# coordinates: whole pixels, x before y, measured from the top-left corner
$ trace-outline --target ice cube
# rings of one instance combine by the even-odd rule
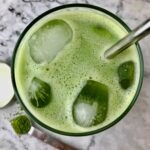
[[[69,24],[62,20],[60,20],[56,19],[48,22],[45,24],[34,33],[33,34],[29,40],[30,54],[32,58],[36,63],[49,62],[53,60],[56,56],[64,47],[66,45],[71,41],[73,32]]]
[[[30,98],[30,102],[31,102],[33,106],[40,108],[45,106],[50,102],[51,94],[50,85],[43,81],[35,77],[34,77],[30,85],[28,93]]]
[[[134,63],[132,61],[129,61],[125,62],[119,66],[118,70],[119,82],[122,88],[125,89],[126,89],[132,85],[134,77]]]
[[[96,81],[90,80],[88,80],[86,84],[81,91],[77,97],[73,105],[73,111],[72,109],[73,118],[76,124],[83,127],[89,127],[97,125],[101,123],[106,119],[108,107],[108,90],[107,86]]]

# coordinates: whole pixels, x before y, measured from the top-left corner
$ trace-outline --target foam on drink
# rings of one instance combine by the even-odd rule
[[[23,102],[30,112],[39,120],[48,126],[63,131],[76,133],[90,131],[100,128],[108,124],[120,116],[130,104],[135,94],[139,81],[139,58],[137,50],[135,46],[132,46],[122,53],[111,60],[106,60],[102,59],[104,51],[125,35],[127,32],[121,24],[109,16],[101,12],[87,8],[80,8],[77,10],[60,10],[46,16],[37,22],[25,35],[18,49],[15,64],[15,77],[18,90]],[[89,125],[91,120],[96,116],[97,103],[93,103],[91,107],[88,103],[80,103],[78,106],[80,110],[76,113],[86,116],[86,108],[88,112],[87,122],[84,121],[85,125],[79,124],[74,120],[72,110],[76,99],[88,80],[93,80],[108,87],[108,105],[106,118],[97,124]],[[30,103],[28,91],[34,77],[35,77],[50,85],[51,89],[51,99],[47,106],[40,108],[36,108]],[[118,75],[118,67],[123,63],[129,61],[133,61],[135,69],[134,74],[134,79],[131,86],[126,89],[121,88]],[[72,38],[66,38],[66,42],[62,42],[60,37],[55,35],[55,29],[53,32],[55,41],[51,42],[53,36],[48,40],[45,32],[44,25],[49,22],[48,26],[53,26],[49,24],[55,20],[58,20],[57,25],[59,26],[56,33],[63,33],[60,27],[68,27],[72,29],[65,32],[67,35],[72,33]],[[29,40],[37,33],[41,36],[46,37],[41,44],[34,42]],[[49,53],[56,53],[49,61]],[[48,41],[54,44],[52,50]],[[31,54],[33,49],[39,55]],[[56,47],[58,53],[53,52]],[[43,33],[39,33],[42,27]],[[62,20],[64,26],[61,26]],[[82,122],[82,118],[78,118]],[[45,55],[48,51],[50,52],[46,55]],[[41,41],[40,37],[37,37]],[[36,58],[36,61],[33,59]]]

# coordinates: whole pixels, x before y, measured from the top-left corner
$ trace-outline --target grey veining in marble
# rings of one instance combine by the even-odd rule
[[[150,17],[150,0],[0,0],[0,60],[5,60],[10,61],[15,44],[20,34],[27,25],[36,17],[43,12],[51,8],[61,5],[71,3],[87,3],[96,5],[104,8],[109,10],[116,14],[124,20],[131,28],[135,27],[143,21]],[[149,93],[150,85],[150,37],[148,37],[143,40],[140,43],[143,52],[145,69],[144,74],[144,80],[142,89],[137,101],[132,109],[124,119],[117,124],[111,128],[105,131],[98,134],[92,136],[82,137],[71,137],[63,136],[52,133],[55,136],[65,142],[71,144],[75,146],[81,150],[149,150],[150,148],[150,91]],[[27,135],[21,136],[17,136],[11,128],[9,121],[18,113],[25,113],[20,107],[15,98],[8,106],[0,110],[0,150],[56,150],[50,146],[43,143],[34,138]]]

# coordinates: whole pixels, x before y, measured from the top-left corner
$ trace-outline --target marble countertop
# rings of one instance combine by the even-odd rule
[[[150,17],[150,0],[0,0],[0,60],[10,61],[15,44],[20,34],[27,25],[36,17],[43,12],[49,9],[63,4],[74,3],[88,3],[96,5],[104,8],[116,14],[124,20],[131,28],[135,27],[147,18]],[[150,148],[150,91],[149,93],[150,85],[150,36],[140,42],[144,58],[145,67],[144,76],[144,80],[141,92],[136,103],[132,109],[123,120],[111,128],[105,131],[95,135],[84,137],[71,137],[63,136],[52,133],[55,136],[65,142],[73,145],[81,150],[149,150]],[[16,100],[14,99],[8,106],[0,110],[0,150],[55,150],[54,148],[41,142],[38,140],[28,135],[21,136],[17,136],[13,131],[10,125],[9,120],[18,114],[23,112]]]

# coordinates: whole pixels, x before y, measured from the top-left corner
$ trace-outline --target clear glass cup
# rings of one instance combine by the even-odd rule
[[[58,11],[62,9],[73,9],[82,8],[93,9],[101,12],[106,14],[114,19],[123,26],[126,31],[128,32],[132,31],[130,29],[122,20],[112,13],[102,8],[95,6],[87,4],[68,4],[70,5],[65,5],[54,8],[47,11],[39,16],[30,23],[23,32],[20,37],[18,41],[14,50],[12,62],[12,80],[15,92],[15,94],[17,98],[23,107],[26,112],[31,118],[32,119],[42,127],[50,131],[52,131],[59,134],[71,136],[84,136],[98,133],[109,128],[118,122],[127,114],[134,104],[137,99],[138,95],[139,95],[143,80],[143,75],[144,69],[143,58],[141,50],[139,45],[137,42],[136,47],[137,49],[140,62],[140,77],[139,82],[137,87],[136,92],[131,102],[124,112],[117,118],[110,123],[103,127],[95,130],[93,131],[78,133],[74,133],[61,131],[48,126],[36,118],[28,109],[23,102],[18,91],[16,84],[14,71],[15,67],[15,60],[17,51],[20,44],[23,38],[31,27],[42,18],[56,11]]]

